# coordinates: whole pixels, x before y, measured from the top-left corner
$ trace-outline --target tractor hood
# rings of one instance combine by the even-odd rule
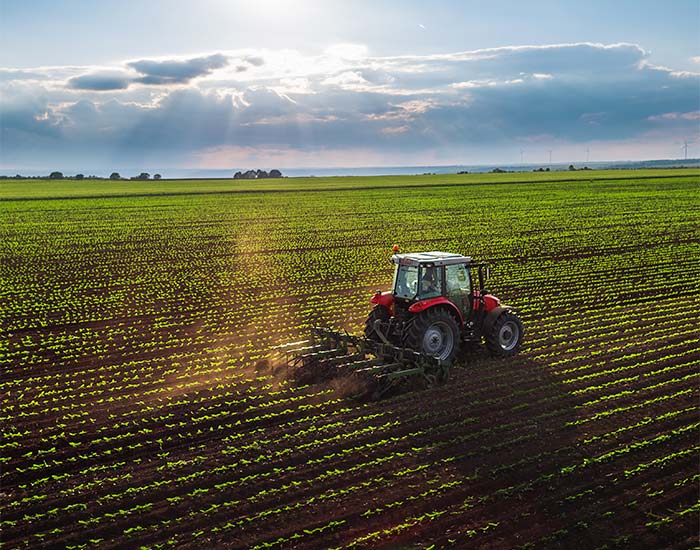
[[[392,291],[388,291],[382,292],[378,290],[372,297],[370,301],[373,304],[386,306],[391,312],[393,310],[394,298]]]

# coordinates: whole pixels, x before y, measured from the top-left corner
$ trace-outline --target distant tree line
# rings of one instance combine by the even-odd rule
[[[282,173],[278,169],[273,169],[268,172],[259,169],[257,170],[250,170],[243,172],[239,171],[234,174],[233,179],[256,179],[275,178],[279,178],[283,177]]]
[[[149,173],[143,172],[137,176],[133,176],[129,178],[123,177],[117,172],[113,172],[108,178],[92,175],[85,176],[84,174],[80,173],[73,176],[65,175],[59,171],[55,171],[46,176],[24,176],[17,174],[14,176],[0,175],[0,179],[36,179],[43,180],[47,179],[56,180],[67,179],[82,180],[86,179],[95,180],[102,180],[106,179],[115,180],[132,180],[143,181],[150,180],[151,176]],[[161,180],[161,174],[154,174],[152,180]]]
[[[47,179],[56,180],[67,179],[82,180],[86,179],[95,180],[102,180],[107,179],[115,181],[122,180],[131,180],[138,181],[159,180],[162,178],[161,174],[155,174],[151,177],[149,173],[143,172],[136,176],[128,177],[123,177],[117,172],[112,172],[108,178],[92,175],[85,176],[84,174],[80,173],[73,176],[69,175],[65,175],[59,171],[53,171],[47,176],[24,176],[17,174],[14,176],[4,175],[0,175],[0,179]],[[274,168],[268,172],[263,170],[248,170],[244,172],[239,171],[234,174],[233,179],[255,179],[278,178],[284,177],[280,170]]]

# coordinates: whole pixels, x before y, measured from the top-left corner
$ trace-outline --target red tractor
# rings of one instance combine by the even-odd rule
[[[484,284],[490,275],[488,265],[458,254],[435,252],[399,254],[396,245],[391,260],[396,266],[392,291],[377,291],[370,301],[375,304],[365,324],[364,337],[322,327],[313,327],[309,339],[274,347],[275,352],[283,354],[295,380],[305,384],[343,376],[352,376],[361,381],[361,394],[377,398],[402,389],[431,386],[448,380],[450,369],[462,343],[484,343],[493,355],[504,357],[512,356],[519,351],[523,335],[522,321],[513,310],[485,291]]]
[[[509,306],[501,305],[499,299],[487,293],[483,285],[489,277],[489,268],[487,264],[473,261],[470,257],[444,252],[431,252],[400,254],[396,245],[390,261],[396,265],[392,290],[385,292],[377,291],[370,301],[375,304],[366,321],[364,332],[367,339],[399,347],[412,349],[420,353],[449,362],[454,359],[462,343],[485,343],[491,354],[504,357],[511,356],[519,351],[523,335],[523,327],[520,318]]]

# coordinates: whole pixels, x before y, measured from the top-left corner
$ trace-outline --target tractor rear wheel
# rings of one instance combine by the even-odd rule
[[[382,342],[374,327],[375,320],[380,320],[382,324],[386,323],[390,319],[391,315],[389,310],[386,306],[380,305],[376,305],[371,311],[365,323],[364,334],[367,339],[377,342]]]
[[[432,308],[418,314],[410,323],[404,337],[404,345],[421,353],[446,361],[451,361],[457,354],[460,342],[460,328],[454,316],[444,309],[440,308]]]
[[[499,316],[490,328],[485,336],[487,346],[492,356],[509,357],[518,353],[521,345],[523,334],[523,325],[518,315],[511,311],[505,310]]]

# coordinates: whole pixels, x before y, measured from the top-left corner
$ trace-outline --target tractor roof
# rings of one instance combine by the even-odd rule
[[[464,256],[460,254],[449,253],[445,252],[434,251],[430,252],[426,252],[403,254],[395,254],[390,258],[393,263],[404,265],[421,265],[425,264],[438,265],[447,265],[471,263],[472,261],[471,257]]]

